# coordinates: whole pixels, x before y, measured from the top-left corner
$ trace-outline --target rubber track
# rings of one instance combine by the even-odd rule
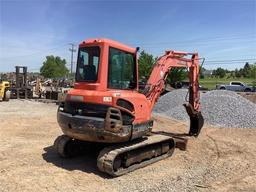
[[[146,166],[155,162],[159,161],[172,155],[174,151],[175,147],[175,142],[173,138],[168,136],[162,135],[151,135],[153,136],[148,136],[146,139],[139,142],[133,142],[126,144],[118,145],[104,148],[100,153],[97,160],[97,165],[100,171],[104,172],[112,176],[120,176],[127,173]],[[114,171],[113,166],[114,161],[117,156],[118,155],[127,152],[132,151],[136,149],[141,148],[158,143],[167,142],[165,141],[169,141],[173,146],[168,152],[160,156],[147,160],[141,162],[130,166],[130,167],[126,168],[122,168],[116,171]]]
[[[54,147],[60,156],[65,158],[68,157],[68,154],[65,153],[65,145],[71,140],[72,140],[71,138],[65,135],[60,135],[62,136],[58,136],[54,142]]]

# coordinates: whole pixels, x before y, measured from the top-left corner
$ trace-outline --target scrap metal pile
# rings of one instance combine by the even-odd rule
[[[4,79],[4,85],[8,85],[8,89],[10,92],[10,99],[40,99],[40,101],[47,100],[47,101],[52,100],[57,102],[61,102],[65,100],[66,94],[73,85],[73,80],[65,78],[53,79],[48,79],[38,74],[34,73],[29,73],[27,66],[15,66],[15,72],[1,74],[0,80]],[[3,96],[1,96],[1,90],[0,93],[0,101]]]

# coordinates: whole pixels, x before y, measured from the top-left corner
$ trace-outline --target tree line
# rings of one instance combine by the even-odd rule
[[[243,67],[239,69],[231,70],[224,69],[220,67],[215,70],[212,71],[212,75],[213,77],[222,78],[226,77],[229,78],[242,78],[240,77],[247,78],[251,78],[256,79],[256,63],[254,64],[250,64],[247,62]]]
[[[42,66],[40,69],[40,74],[47,78],[61,78],[65,77],[69,74],[69,70],[66,66],[66,60],[61,58],[57,56],[49,55],[51,56],[46,56],[46,60],[44,61]],[[231,70],[224,69],[220,67],[212,71],[211,77],[218,78],[225,78],[223,77],[232,78],[242,78],[240,77],[248,78],[252,78],[256,79],[256,63],[252,64],[246,63],[243,68]],[[139,57],[138,61],[139,67],[139,79],[146,81],[149,77],[152,69],[157,60],[157,57],[155,57],[151,54],[149,54],[144,51],[141,51]],[[187,70],[184,68],[173,68],[170,72],[167,79],[168,83],[174,83],[183,80],[187,78]],[[206,69],[200,66],[200,78],[204,78]]]

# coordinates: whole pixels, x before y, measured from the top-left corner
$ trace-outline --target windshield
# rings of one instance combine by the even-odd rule
[[[136,87],[136,65],[134,57],[135,56],[131,53],[125,52],[121,50],[113,48],[109,48],[109,58],[108,79],[108,88],[119,89],[135,89]]]
[[[76,77],[76,81],[94,82],[97,81],[98,77],[99,60],[100,56],[100,48],[97,46],[93,46],[95,47],[83,47],[79,49],[77,65]]]

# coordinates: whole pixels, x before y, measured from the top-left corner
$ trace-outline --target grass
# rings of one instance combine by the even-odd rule
[[[210,89],[214,89],[216,88],[216,84],[229,84],[230,81],[239,81],[247,84],[248,85],[253,85],[253,81],[256,81],[255,79],[249,78],[203,78],[205,79],[200,79],[199,81],[200,85],[206,88]]]

